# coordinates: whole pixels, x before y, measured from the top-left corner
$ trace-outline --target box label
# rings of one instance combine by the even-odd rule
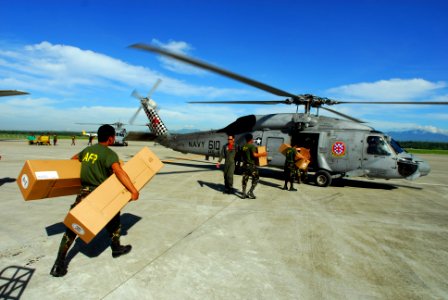
[[[29,183],[29,179],[27,175],[28,174],[23,174],[21,178],[21,183],[23,188],[26,189],[28,188]]]
[[[84,235],[85,233],[84,229],[79,225],[75,223],[72,223],[71,226],[74,231],[78,234],[80,235]]]
[[[51,179],[59,179],[59,177],[57,171],[39,171],[35,172],[36,179],[40,180]]]

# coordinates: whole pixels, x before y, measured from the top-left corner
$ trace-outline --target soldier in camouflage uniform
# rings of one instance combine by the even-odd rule
[[[294,147],[289,147],[286,151],[285,157],[284,172],[284,181],[285,179],[283,190],[287,190],[288,189],[287,184],[289,181],[290,185],[289,191],[297,191],[293,186],[294,181],[297,176],[299,176],[298,169],[296,165],[297,149]],[[300,184],[300,179],[299,182]]]
[[[139,192],[135,187],[127,174],[122,168],[119,161],[118,155],[107,146],[113,145],[115,141],[115,129],[109,125],[102,125],[98,130],[98,144],[87,147],[71,159],[78,159],[81,163],[81,172],[80,176],[81,180],[82,188],[74,203],[71,208],[75,207],[79,203],[93,191],[98,186],[114,173],[122,184],[128,189],[131,194],[131,200],[137,200],[139,196]],[[68,250],[76,238],[76,234],[67,227],[66,231],[62,238],[55,263],[51,270],[50,274],[56,277],[64,276],[67,272],[67,268],[65,260]],[[131,245],[121,245],[120,242],[121,231],[120,212],[106,225],[106,229],[109,233],[111,240],[112,255],[114,258],[129,253],[132,249]]]
[[[259,180],[259,176],[258,169],[255,164],[255,158],[264,156],[268,156],[266,152],[261,153],[257,153],[257,148],[253,144],[253,138],[252,134],[245,135],[246,143],[242,148],[242,155],[243,163],[242,170],[243,168],[242,187],[243,191],[242,192],[242,198],[244,199],[248,197],[254,200],[256,197],[253,192]],[[252,179],[252,184],[250,190],[246,195],[246,190],[249,177],[253,178]]]

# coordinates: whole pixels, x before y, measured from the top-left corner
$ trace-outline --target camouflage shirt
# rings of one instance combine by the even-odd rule
[[[292,147],[291,147],[287,149],[286,154],[286,163],[293,163],[295,162],[295,158],[297,154],[297,152],[296,148]]]

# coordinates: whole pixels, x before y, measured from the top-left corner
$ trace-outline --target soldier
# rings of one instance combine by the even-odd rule
[[[253,192],[259,180],[259,176],[258,169],[255,164],[255,158],[267,156],[266,152],[261,153],[257,153],[257,149],[253,144],[253,138],[252,134],[245,135],[246,143],[242,148],[242,155],[243,163],[242,170],[243,168],[242,187],[243,191],[242,192],[242,198],[244,199],[248,197],[254,200],[256,197]],[[246,195],[246,191],[247,183],[250,176],[252,179],[252,184],[250,190]]]
[[[235,158],[237,151],[237,146],[234,142],[234,136],[229,134],[228,139],[228,143],[223,146],[221,150],[219,159],[216,165],[218,169],[223,158],[225,159],[224,170],[224,181],[225,185],[224,194],[231,194],[234,192],[233,187],[233,177],[235,169]]]
[[[118,155],[108,147],[115,143],[115,129],[109,125],[102,125],[98,130],[98,144],[86,148],[71,159],[78,159],[81,163],[81,172],[80,176],[81,180],[82,188],[74,203],[71,208],[75,207],[79,203],[93,191],[98,186],[114,173],[122,184],[128,189],[131,194],[131,201],[139,199],[139,192],[132,183],[128,175],[122,168],[119,161]],[[65,260],[68,250],[76,238],[76,234],[67,227],[66,231],[62,238],[55,263],[51,270],[50,274],[56,277],[64,276],[67,272],[67,268]],[[131,245],[124,246],[120,244],[121,229],[120,212],[106,225],[106,229],[109,233],[111,240],[112,256],[115,258],[130,252],[132,248]]]
[[[287,184],[289,181],[290,185],[289,191],[296,191],[298,190],[293,187],[294,180],[295,178],[298,174],[298,169],[296,165],[297,151],[296,147],[292,146],[294,147],[289,147],[286,151],[285,155],[284,174],[284,181],[285,179],[283,190],[287,190],[288,189]],[[299,177],[299,184],[300,182],[300,175]]]

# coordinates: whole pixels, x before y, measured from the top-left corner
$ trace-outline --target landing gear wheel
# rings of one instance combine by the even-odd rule
[[[322,187],[326,187],[330,185],[332,181],[332,177],[331,177],[330,173],[324,170],[319,170],[321,171],[316,172],[315,177],[315,181],[317,186]]]

